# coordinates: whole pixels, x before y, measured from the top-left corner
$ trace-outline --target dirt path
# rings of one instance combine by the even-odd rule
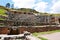
[[[47,34],[41,35],[41,37],[46,38],[49,40],[60,40],[60,32],[55,32],[57,33]]]

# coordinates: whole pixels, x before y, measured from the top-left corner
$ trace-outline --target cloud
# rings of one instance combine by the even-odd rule
[[[52,10],[49,12],[54,13],[60,13],[60,0],[55,0],[53,1],[53,5],[50,9]]]
[[[36,10],[41,12],[45,12],[45,11],[48,6],[47,4],[49,3],[46,2],[40,2],[36,4],[35,7]]]
[[[52,4],[53,4],[58,1],[56,0],[52,0]]]
[[[40,12],[45,12],[54,13],[52,12],[56,13],[59,13],[60,11],[60,7],[59,3],[60,5],[60,0],[51,0],[51,2],[46,1],[48,2],[46,2],[42,0],[12,0],[14,3],[14,7],[17,8],[15,7],[20,8],[31,8],[36,10]],[[46,10],[47,10],[47,11],[46,12]]]
[[[13,0],[14,4],[15,7],[20,8],[32,8],[34,5],[35,0]]]
[[[46,7],[47,7],[47,3],[42,1],[43,0],[11,0],[14,2],[14,6],[18,8],[32,8],[33,10],[33,8],[37,10],[37,11],[41,11],[44,12]]]

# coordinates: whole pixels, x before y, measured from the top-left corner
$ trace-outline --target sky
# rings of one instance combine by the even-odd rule
[[[29,8],[34,9],[40,12],[44,12],[53,13],[60,13],[60,0],[0,0],[0,5],[5,6],[6,4],[7,3],[14,4],[14,8]]]

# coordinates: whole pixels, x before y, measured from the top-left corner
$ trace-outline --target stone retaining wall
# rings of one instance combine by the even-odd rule
[[[60,30],[60,27],[26,27],[28,28],[24,27],[20,27],[19,29],[18,27],[19,33],[23,33],[24,31],[28,31],[32,33],[37,32],[42,32],[55,30]]]
[[[0,34],[8,34],[8,28],[6,27],[0,27]]]
[[[20,34],[24,32],[24,31],[28,31],[32,33],[37,32],[42,32],[55,30],[60,30],[60,27],[20,27],[19,26],[18,31],[15,32],[18,32]],[[6,27],[0,27],[0,34],[8,34],[9,33],[9,29]]]

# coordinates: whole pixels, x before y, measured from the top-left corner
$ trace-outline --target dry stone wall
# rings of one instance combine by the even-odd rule
[[[25,31],[32,32],[30,33],[38,32],[42,32],[55,30],[60,30],[60,27],[19,27],[18,30],[19,35],[20,34],[24,32]],[[8,31],[10,30],[6,27],[0,27],[0,34],[8,34],[9,32]],[[15,33],[17,32],[16,30]]]

